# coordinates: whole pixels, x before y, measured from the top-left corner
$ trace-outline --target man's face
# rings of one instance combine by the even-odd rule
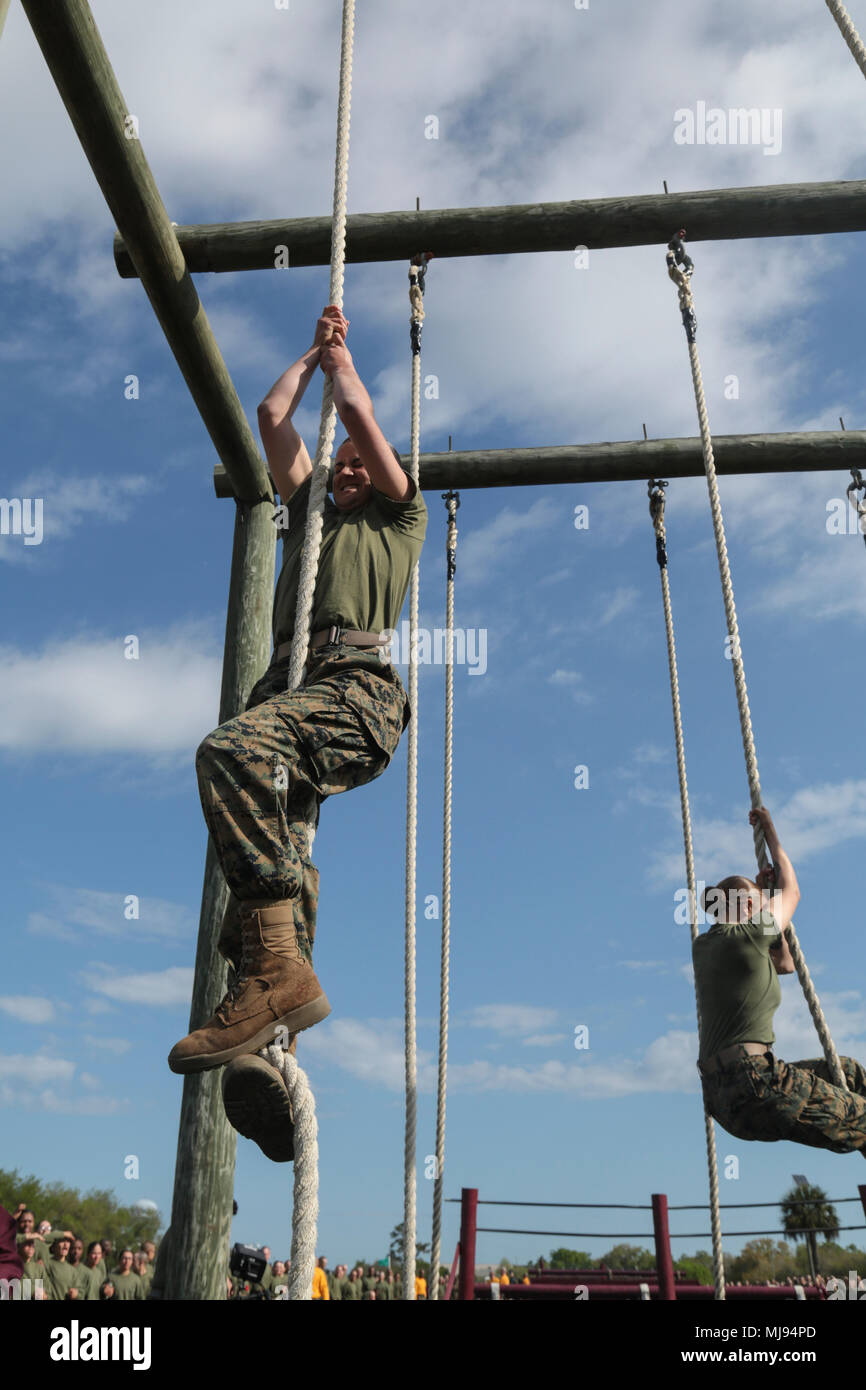
[[[51,1228],[51,1223],[48,1221],[43,1221],[39,1223],[38,1232],[43,1237]]]
[[[112,1251],[113,1247],[112,1241],[110,1239],[106,1239],[103,1243],[103,1249],[106,1256],[110,1255]]]
[[[102,1246],[97,1243],[87,1257],[87,1262],[92,1269],[94,1267],[99,1263],[102,1258]]]
[[[33,1211],[23,1211],[18,1220],[18,1229],[20,1233],[25,1233],[32,1232],[34,1228],[35,1217]]]
[[[76,1239],[73,1244],[72,1249],[72,1254],[75,1261],[80,1262],[83,1256],[84,1248],[82,1239]]]
[[[151,1242],[144,1242],[143,1249],[149,1263],[153,1263],[155,1256],[155,1245]]]
[[[339,448],[335,457],[335,467],[333,485],[333,497],[335,505],[342,510],[349,510],[365,504],[371,496],[373,489],[369,474],[360,462],[357,450],[350,440]]]
[[[270,1264],[270,1259],[271,1251],[269,1247],[262,1247],[262,1252],[266,1258]]]
[[[124,1251],[120,1258],[120,1266],[121,1270],[124,1274],[129,1272],[132,1266],[133,1260],[132,1252]]]
[[[61,1260],[66,1260],[69,1254],[70,1247],[71,1243],[69,1239],[64,1237],[59,1239],[56,1243],[55,1248],[57,1253],[57,1257]]]
[[[32,1260],[35,1255],[35,1241],[24,1241],[20,1247],[21,1258],[26,1262]]]

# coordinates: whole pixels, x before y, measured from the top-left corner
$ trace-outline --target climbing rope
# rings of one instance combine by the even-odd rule
[[[858,528],[863,536],[866,545],[866,485],[860,471],[853,466],[851,470],[852,482],[848,485],[847,492],[848,499],[858,518]],[[857,493],[863,493],[863,498],[858,498]]]
[[[417,838],[418,704],[417,636],[419,603],[419,566],[416,562],[410,581],[409,650],[408,693],[412,716],[408,727],[405,889],[404,979],[404,1064],[405,1086],[403,1266],[403,1301],[414,1301],[416,1261],[416,1209],[417,1051],[416,1022],[416,922],[415,917]],[[412,259],[409,270],[410,334],[412,357],[411,402],[411,475],[418,490],[420,486],[419,475],[421,375],[420,370],[421,335],[424,317],[423,296],[428,256],[423,254]]]
[[[718,558],[745,759],[752,806],[755,810],[763,804],[757,762],[726,540],[696,336],[697,323],[691,286],[694,265],[683,246],[684,230],[680,230],[669,242],[666,258],[669,276],[678,287],[678,299],[687,339]],[[838,1086],[848,1089],[831,1035],[799,944],[792,920],[786,931],[792,958],[834,1082]],[[769,864],[763,831],[759,821],[754,825],[754,843],[759,869],[764,870]]]
[[[288,1287],[290,1300],[303,1301],[312,1299],[318,1207],[318,1151],[314,1099],[304,1072],[286,1049],[273,1044],[259,1053],[281,1072],[288,1089],[294,1117],[294,1193],[292,1227],[292,1265]],[[336,421],[332,381],[326,376],[323,391],[319,436],[312,474],[300,568],[296,612],[287,689],[297,689],[304,677],[323,525],[323,514]],[[354,0],[344,0],[343,4],[332,230],[329,302],[342,309],[344,277],[346,209],[354,20]],[[312,853],[316,821],[307,822],[308,854]]]
[[[448,513],[446,547],[447,570],[446,587],[446,668],[444,767],[443,841],[441,954],[440,961],[440,1012],[435,1161],[429,1298],[435,1301],[439,1298],[442,1201],[444,1174],[444,1153],[446,1106],[450,951],[451,851],[453,716],[453,651],[454,583],[457,541],[456,511],[459,506],[459,494],[451,491],[442,495]]]
[[[660,572],[665,622],[675,738],[687,880],[690,932],[693,943],[697,937],[697,910],[693,845],[685,759],[674,630],[667,564],[666,534],[664,520],[664,490],[668,482],[651,480],[648,486],[650,511],[656,538],[656,556]],[[719,1197],[718,1165],[713,1120],[704,1102],[704,1114],[709,1184],[715,1299],[723,1302],[726,1296]],[[700,1030],[700,1008],[697,1004],[698,1029]]]
[[[318,1208],[318,1130],[314,1100],[305,1072],[298,1066],[295,1057],[281,1046],[274,1044],[264,1049],[261,1055],[280,1072],[287,1087],[293,1114],[294,1130],[294,1195],[290,1271],[288,1285],[288,1299],[294,1301],[309,1301],[312,1297],[312,1285],[315,1263]]]
[[[862,73],[866,77],[866,48],[861,40],[846,8],[839,0],[826,0],[827,6],[834,18],[850,50]]]

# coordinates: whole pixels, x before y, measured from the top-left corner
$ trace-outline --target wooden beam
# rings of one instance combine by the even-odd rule
[[[588,444],[554,447],[420,454],[419,465],[422,491],[638,480],[700,476],[704,473],[700,438],[696,437]],[[716,469],[719,474],[748,474],[848,470],[853,466],[862,468],[866,459],[866,431],[848,431],[719,436],[713,440]],[[215,468],[214,485],[217,497],[232,497],[231,483],[224,468]]]
[[[438,258],[538,252],[570,251],[581,245],[591,250],[653,244],[663,248],[677,229],[686,228],[688,242],[767,237],[813,235],[866,230],[866,181],[764,186],[523,205],[357,214],[348,216],[346,262],[407,261],[419,251],[432,251]],[[274,269],[278,247],[287,247],[289,267],[330,264],[331,219],[327,217],[180,226],[175,231],[191,272]],[[122,239],[115,239],[115,260],[121,277],[132,278],[137,272]]]
[[[272,485],[194,285],[123,98],[88,4],[83,0],[22,0],[23,6],[74,127],[168,341],[218,453],[231,478],[235,496],[251,502],[272,494]]]

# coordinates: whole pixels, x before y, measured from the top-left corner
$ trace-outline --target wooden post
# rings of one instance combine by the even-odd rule
[[[347,219],[346,263],[408,260],[424,248],[439,258],[546,252],[572,252],[579,246],[590,250],[656,244],[663,249],[677,228],[685,228],[689,243],[711,240],[816,235],[866,230],[866,180],[808,184],[763,186],[538,204],[352,214]],[[331,217],[317,217],[180,226],[175,231],[191,272],[275,269],[275,245],[288,247],[288,268],[330,264]],[[120,237],[115,240],[115,262],[122,278],[136,276],[134,261]],[[24,0],[30,7],[39,0]]]
[[[225,1117],[220,1090],[221,1068],[184,1077],[165,1288],[165,1298],[176,1300],[224,1299],[232,1205],[236,1136]],[[237,505],[228,606],[219,723],[224,722],[243,710],[251,689],[268,664],[276,540],[270,502]],[[196,1029],[213,1013],[226,989],[226,965],[217,950],[218,931],[228,901],[228,891],[210,839],[208,843],[189,1028]]]
[[[422,491],[621,481],[646,481],[651,477],[679,478],[704,475],[700,438],[673,438],[551,447],[421,454],[419,465]],[[717,473],[721,475],[823,471],[837,470],[842,474],[861,463],[866,449],[866,431],[832,431],[762,435],[717,436],[713,442]],[[214,484],[217,497],[233,496],[226,469],[215,467]],[[848,478],[841,477],[834,491],[844,503]]]
[[[23,7],[82,145],[168,341],[218,453],[231,478],[235,495],[248,502],[272,495],[272,485],[194,285],[139,140],[134,117],[126,105],[86,0],[22,0]]]

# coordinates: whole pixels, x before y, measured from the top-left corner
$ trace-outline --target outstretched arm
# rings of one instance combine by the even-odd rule
[[[415,484],[396,460],[375,418],[371,399],[358,374],[345,343],[344,335],[336,329],[331,343],[323,347],[320,366],[332,380],[336,409],[375,488],[384,495],[399,502],[414,496]]]
[[[259,428],[272,478],[282,500],[287,501],[312,471],[312,465],[306,446],[292,424],[292,417],[300,403],[320,361],[323,347],[329,336],[338,328],[345,334],[349,323],[335,306],[327,306],[318,322],[313,345],[294,363],[289,367],[272,387],[258,407]]]

